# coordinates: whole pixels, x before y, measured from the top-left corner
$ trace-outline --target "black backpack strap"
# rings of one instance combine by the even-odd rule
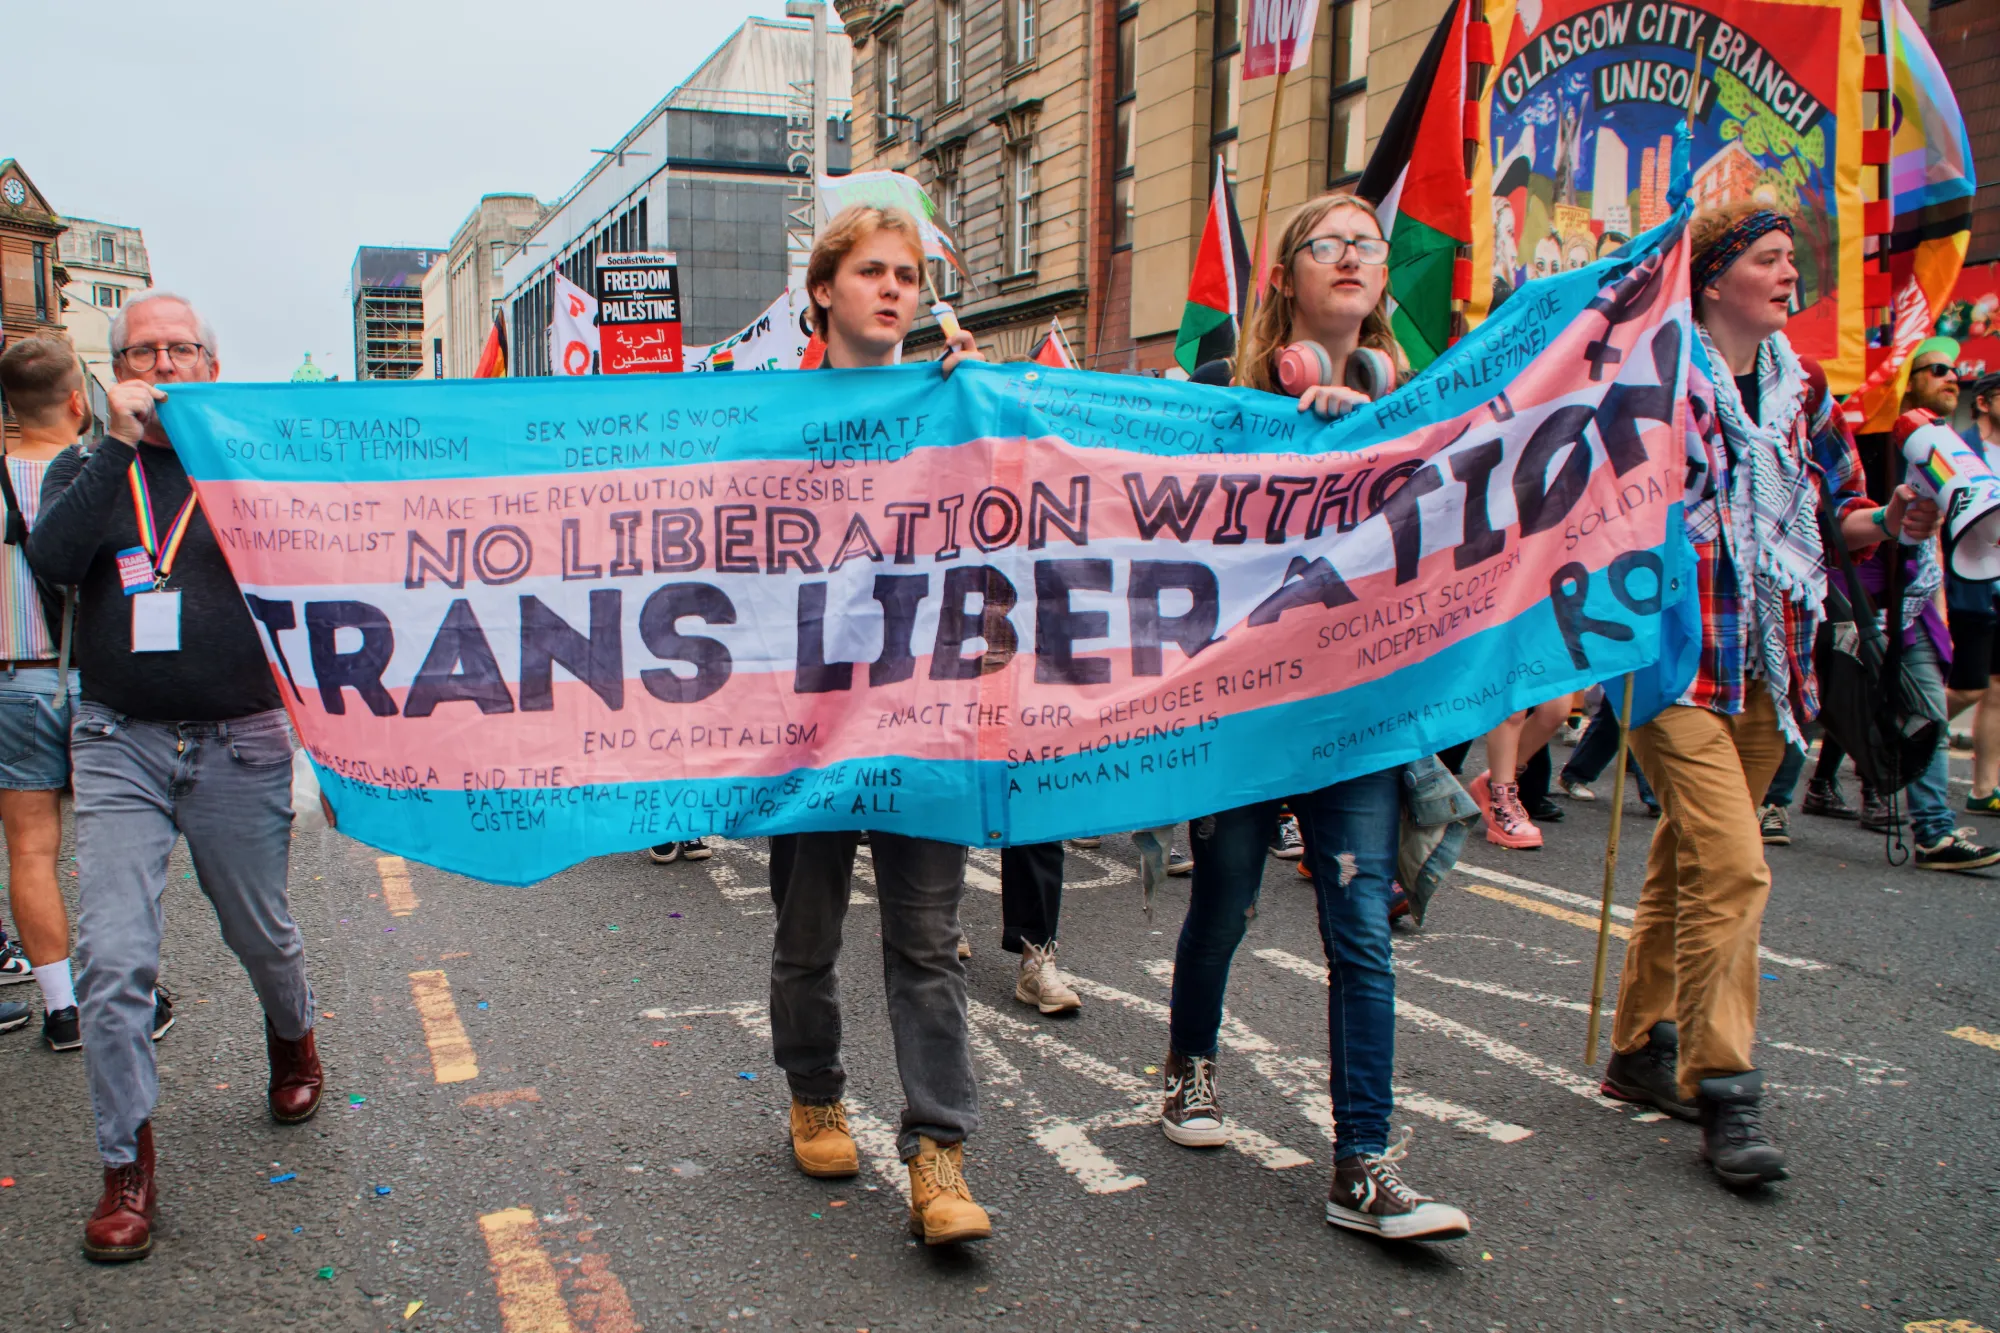
[[[5,544],[25,548],[28,535],[28,528],[12,482],[11,469],[4,453],[0,453],[0,499],[4,499],[5,515],[4,533],[0,538]]]

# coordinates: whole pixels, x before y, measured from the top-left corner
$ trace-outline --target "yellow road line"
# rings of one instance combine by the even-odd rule
[[[1947,1035],[1978,1045],[2000,1051],[2000,1034],[1991,1033],[1968,1025],[1947,1031]]]
[[[479,1219],[488,1250],[505,1333],[577,1333],[563,1301],[557,1274],[536,1233],[534,1214],[528,1209],[516,1207],[489,1213]]]
[[[471,1095],[461,1100],[459,1104],[462,1108],[491,1109],[522,1102],[539,1103],[541,1099],[536,1088],[532,1087],[486,1092]]]
[[[585,1252],[579,1259],[577,1273],[572,1289],[572,1298],[578,1318],[593,1333],[640,1333],[640,1327],[622,1284],[612,1271],[605,1255]]]
[[[1594,934],[1599,930],[1599,922],[1596,918],[1542,901],[1483,884],[1468,883],[1461,886],[1469,892],[1577,926]],[[1632,932],[1628,926],[1614,921],[1609,925],[1610,933],[1616,938],[1629,941]]]
[[[459,1018],[446,975],[441,969],[409,973],[413,1000],[423,1026],[434,1069],[435,1081],[441,1084],[475,1079],[478,1073],[475,1053]]]
[[[1905,1323],[1903,1333],[1989,1333],[1989,1330],[1966,1319],[1935,1319]]]
[[[407,864],[403,858],[395,856],[378,857],[376,863],[385,901],[391,916],[406,917],[414,913],[419,901],[411,888]]]

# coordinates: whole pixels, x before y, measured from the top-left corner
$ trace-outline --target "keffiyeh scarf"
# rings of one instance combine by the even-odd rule
[[[1739,576],[1749,575],[1745,601],[1750,613],[1746,671],[1764,677],[1787,739],[1803,746],[1790,705],[1791,676],[1785,628],[1785,606],[1792,603],[1798,614],[1817,620],[1827,589],[1823,548],[1816,517],[1820,491],[1798,427],[1808,391],[1806,373],[1781,332],[1760,344],[1756,363],[1763,423],[1751,419],[1725,362],[1698,321],[1695,326],[1712,367],[1716,412],[1729,456],[1730,474],[1717,496],[1722,513],[1718,537]]]

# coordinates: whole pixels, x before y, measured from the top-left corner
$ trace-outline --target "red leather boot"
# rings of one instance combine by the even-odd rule
[[[268,1016],[266,1022],[267,1050],[271,1074],[268,1096],[271,1113],[280,1123],[300,1123],[315,1115],[322,1091],[323,1070],[316,1052],[314,1033],[309,1029],[300,1039],[289,1041],[278,1038]]]
[[[138,1129],[136,1161],[125,1165],[105,1168],[103,1193],[85,1228],[83,1251],[86,1257],[97,1262],[112,1263],[142,1259],[150,1253],[152,1225],[156,1206],[154,1142],[149,1121]]]

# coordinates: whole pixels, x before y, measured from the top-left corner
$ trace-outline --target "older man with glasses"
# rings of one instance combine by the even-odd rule
[[[74,642],[82,693],[71,735],[80,898],[78,992],[105,1188],[84,1232],[84,1255],[104,1263],[142,1258],[149,1252],[156,1196],[151,1118],[159,1090],[152,1040],[169,854],[178,834],[186,837],[198,882],[261,1001],[270,1067],[269,1109],[282,1124],[305,1121],[317,1110],[322,1086],[302,944],[288,901],[291,741],[280,698],[248,609],[155,409],[177,383],[214,381],[220,373],[216,337],[187,299],[150,290],[129,300],[110,329],[117,383],[108,395],[108,438],[86,461],[71,452],[51,463],[27,554],[36,573],[55,584],[81,587]]]

